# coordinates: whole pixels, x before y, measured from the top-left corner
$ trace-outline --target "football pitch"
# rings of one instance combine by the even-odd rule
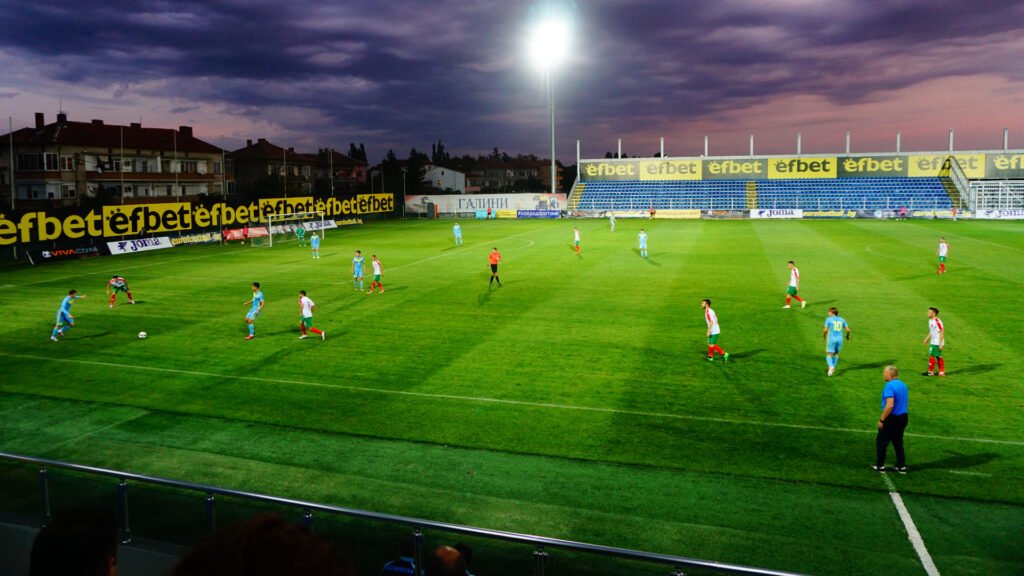
[[[465,246],[453,245],[450,221],[379,222],[328,232],[319,261],[292,241],[269,248],[202,246],[41,266],[0,269],[0,450],[402,515],[756,566],[818,574],[925,574],[889,491],[898,492],[926,550],[942,574],[1024,574],[1024,351],[1024,224],[1011,222],[885,221],[620,221],[614,234],[606,221],[462,221]],[[897,364],[910,391],[907,475],[871,471],[884,365]],[[827,377],[821,329],[830,306],[837,307],[852,329],[834,377]],[[939,307],[946,329],[946,378],[925,378],[928,306]],[[383,294],[353,290],[349,264],[355,249],[381,257]],[[722,327],[720,345],[731,354],[729,362],[707,362],[701,298],[711,298]],[[60,342],[49,341],[55,310],[71,287],[88,296],[73,305],[77,326]],[[318,304],[314,323],[327,337],[299,340],[299,289]],[[791,258],[799,267],[807,308],[782,309]],[[253,281],[261,282],[267,305],[249,342],[244,321]],[[122,294],[109,310],[103,287],[112,274],[125,276],[138,303],[129,306]],[[936,275],[936,249],[940,235],[951,244],[948,274]],[[490,248],[502,252],[501,288],[488,286]],[[649,234],[650,258],[639,258],[636,236],[642,226]],[[477,551],[480,573],[508,573]],[[571,248],[574,224],[582,231],[582,253]]]

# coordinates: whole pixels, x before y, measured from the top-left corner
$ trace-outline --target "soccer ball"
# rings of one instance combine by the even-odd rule
[[[141,339],[145,339],[149,336],[148,335],[145,331],[142,331],[138,333],[138,338]]]

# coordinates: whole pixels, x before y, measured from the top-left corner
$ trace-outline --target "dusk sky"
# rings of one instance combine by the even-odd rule
[[[403,158],[412,146],[428,152],[438,138],[455,154],[501,150],[549,155],[547,103],[542,75],[529,64],[524,44],[531,1],[323,0],[92,1],[0,0],[0,116],[13,116],[15,128],[31,125],[34,111],[53,121],[61,100],[71,119],[166,127],[190,124],[201,139],[233,149],[259,137],[306,152],[331,145],[346,152],[350,141],[365,142],[373,163],[391,147]],[[724,0],[693,2],[669,0],[579,0],[571,60],[556,73],[558,158],[572,164],[578,138],[585,158],[603,155],[621,137],[627,154],[653,155],[663,135],[668,156],[702,154],[704,134],[711,135],[711,155],[746,154],[748,134],[754,133],[757,153],[791,152],[801,131],[804,153],[842,151],[845,131],[852,131],[853,151],[892,151],[900,129],[904,150],[942,150],[953,127],[958,150],[1001,148],[1003,127],[1010,128],[1010,148],[1024,148],[1024,5],[1021,1],[952,2],[939,0],[845,1],[781,0]]]

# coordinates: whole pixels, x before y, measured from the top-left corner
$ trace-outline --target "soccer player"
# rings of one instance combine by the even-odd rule
[[[316,232],[313,232],[311,236],[310,243],[312,254],[313,259],[320,259],[319,249],[320,247],[320,238]]]
[[[803,309],[807,306],[807,301],[798,296],[798,292],[800,277],[799,271],[793,260],[788,261],[788,266],[790,270],[790,278],[787,290],[786,302],[783,308],[787,309],[791,308],[790,303],[792,298],[793,298],[800,302]]]
[[[295,235],[298,242],[298,246],[303,247],[305,230],[303,226],[300,223],[295,230]]]
[[[130,304],[136,304],[125,279],[117,275],[113,275],[111,280],[107,283],[106,290],[107,294],[110,298],[109,308],[113,308],[115,299],[118,292],[125,292]]]
[[[717,345],[718,338],[720,334],[720,329],[716,313],[712,308],[710,299],[703,299],[701,305],[704,312],[707,328],[706,335],[708,344],[707,359],[709,362],[713,362],[715,353],[722,355],[724,363],[728,361],[730,355]]]
[[[840,352],[843,344],[844,332],[846,340],[850,339],[851,331],[846,320],[839,316],[837,308],[833,307],[828,310],[828,316],[825,321],[823,332],[823,339],[826,343],[826,360],[828,367],[828,376],[832,376],[835,373],[838,362]]]
[[[647,234],[644,229],[641,229],[638,235],[640,256],[643,258],[648,258],[647,241]]]
[[[924,338],[923,342],[929,344],[929,360],[928,371],[922,374],[925,376],[936,376],[936,364],[938,369],[937,375],[945,377],[944,362],[942,355],[942,351],[944,347],[944,326],[942,322],[939,318],[939,310],[931,306],[928,310],[928,316],[929,320],[928,325],[929,331],[928,335]]]
[[[616,219],[614,213],[615,212],[610,212],[609,215],[610,228],[611,232],[615,232]]]
[[[491,272],[491,276],[489,286],[492,286],[496,280],[499,288],[502,286],[498,273],[498,266],[502,260],[502,256],[496,247],[492,247],[492,251],[489,255],[489,263]]]
[[[64,297],[56,314],[55,325],[51,334],[51,341],[57,341],[57,336],[65,336],[65,331],[75,327],[74,318],[70,311],[74,300],[87,297],[84,295],[78,295],[76,290],[71,289],[66,297]]]
[[[958,209],[955,205],[951,207],[952,218],[953,222],[957,222],[957,217]]]
[[[949,251],[949,246],[944,237],[940,237],[937,252],[939,266],[937,274],[944,274],[946,271],[946,262]]]
[[[455,245],[459,246],[463,245],[462,231],[459,223],[455,222],[453,229]]]
[[[254,340],[255,334],[254,320],[261,314],[265,304],[265,298],[263,292],[261,291],[259,282],[253,282],[252,285],[253,296],[251,300],[246,302],[244,305],[252,305],[251,309],[246,316],[246,321],[249,333],[245,340]]]
[[[372,294],[375,286],[379,288],[379,292],[383,293],[384,289],[381,282],[382,268],[382,264],[376,255],[372,255],[371,262],[373,269],[373,280],[368,294]]]
[[[575,252],[579,254],[581,250],[580,245],[580,232],[578,227],[574,227],[574,242]]]
[[[363,273],[364,259],[360,250],[356,250],[352,262],[353,286],[355,290],[363,291],[364,286],[364,271]]]
[[[298,339],[304,339],[308,338],[307,329],[312,332],[321,336],[324,341],[326,337],[326,332],[313,327],[313,312],[316,308],[315,304],[307,295],[306,290],[300,290],[300,296],[299,301],[301,321],[300,320],[301,335]]]

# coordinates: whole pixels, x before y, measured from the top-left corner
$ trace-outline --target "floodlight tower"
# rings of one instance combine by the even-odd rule
[[[551,145],[551,193],[555,193],[557,176],[555,140],[555,108],[554,75],[555,69],[567,59],[571,33],[570,5],[555,0],[545,0],[534,6],[534,20],[531,25],[527,46],[532,63],[545,74],[550,117]]]

